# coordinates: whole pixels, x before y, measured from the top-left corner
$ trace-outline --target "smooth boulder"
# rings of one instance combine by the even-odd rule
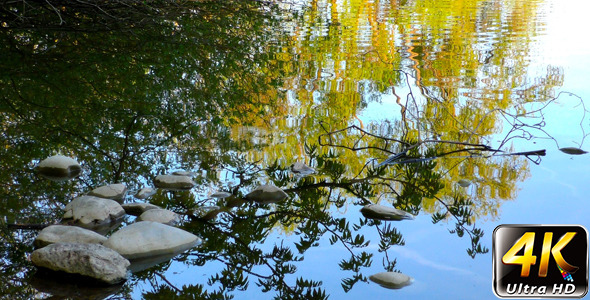
[[[122,257],[119,253],[101,245],[95,244],[65,243],[57,243],[35,250],[31,255],[31,261],[35,266],[48,269],[54,271],[58,271],[85,276],[95,279],[108,284],[115,284],[126,280],[127,276],[127,267],[131,264],[128,260]]]
[[[76,226],[58,225],[53,225],[43,228],[34,241],[35,247],[39,248],[56,243],[89,243],[100,244],[106,241],[107,238],[93,231]]]
[[[283,190],[275,186],[271,185],[263,185],[259,186],[244,197],[248,200],[263,204],[281,202],[279,201],[285,200],[288,196]]]
[[[119,183],[117,184],[111,184],[99,187],[95,189],[88,193],[88,195],[108,199],[114,200],[120,203],[122,203],[127,191],[127,187],[123,184]]]
[[[409,285],[413,283],[413,278],[404,274],[396,272],[382,272],[369,276],[369,279],[374,282],[385,288],[392,289],[399,289]]]
[[[62,181],[71,179],[77,177],[81,173],[82,169],[78,162],[72,158],[60,155],[56,155],[47,158],[41,161],[35,168],[39,175],[51,180],[58,181]]]
[[[121,205],[127,214],[135,216],[139,216],[145,212],[149,210],[156,209],[162,209],[161,207],[148,203],[143,203],[138,202],[134,203],[129,203],[123,204]]]
[[[161,223],[167,225],[175,225],[180,222],[180,216],[176,213],[166,209],[152,209],[146,211],[139,216],[137,220],[140,221],[151,221]]]
[[[201,243],[201,239],[193,234],[178,228],[151,221],[141,221],[127,226],[113,233],[103,245],[104,245],[116,251],[128,259],[137,259],[168,254],[177,254],[189,249]]]
[[[398,221],[406,219],[414,219],[413,215],[407,212],[392,207],[388,207],[376,204],[370,204],[363,207],[360,211],[366,218],[390,221]]]
[[[72,219],[75,225],[87,228],[94,228],[104,226],[108,226],[109,224],[118,222],[126,213],[119,203],[113,200],[100,198],[92,196],[82,196],[76,198],[65,206],[64,211],[65,209],[64,219]]]
[[[196,184],[190,177],[181,175],[158,175],[154,180],[154,185],[159,188],[170,190],[188,190],[194,187]]]

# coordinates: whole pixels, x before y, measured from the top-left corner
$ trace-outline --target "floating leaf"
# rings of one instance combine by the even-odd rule
[[[566,147],[564,148],[560,148],[559,150],[567,154],[574,155],[579,155],[588,153],[588,152],[578,148],[572,147]]]

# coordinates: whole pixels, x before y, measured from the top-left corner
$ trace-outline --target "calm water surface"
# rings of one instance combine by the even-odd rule
[[[588,228],[589,155],[572,156],[557,150],[566,146],[588,150],[585,136],[590,133],[588,76],[590,49],[582,31],[588,26],[585,1],[419,1],[297,1],[280,4],[278,10],[249,6],[204,3],[190,14],[162,15],[162,22],[133,24],[133,30],[82,30],[80,34],[58,29],[33,30],[13,20],[1,23],[6,56],[0,60],[2,148],[2,232],[3,294],[11,298],[47,298],[61,293],[33,280],[34,269],[27,260],[36,231],[7,229],[4,223],[46,224],[60,220],[60,208],[74,197],[104,183],[125,182],[132,192],[151,183],[155,175],[181,169],[194,172],[197,186],[189,192],[160,192],[148,201],[182,213],[199,206],[228,204],[207,197],[215,191],[226,190],[240,198],[259,184],[271,183],[289,192],[288,202],[263,206],[247,203],[222,213],[212,222],[187,218],[181,227],[204,238],[205,244],[164,263],[132,275],[123,287],[96,297],[168,299],[173,296],[203,298],[232,295],[237,299],[298,298],[311,290],[334,299],[411,299],[495,299],[492,289],[491,239],[494,228],[501,224],[580,224]],[[85,168],[84,176],[69,182],[54,183],[42,180],[30,170],[40,159],[58,153],[75,157]],[[399,207],[416,215],[416,220],[396,222],[368,222],[358,211],[367,202]],[[414,277],[414,284],[398,290],[385,289],[367,280],[369,275],[393,269]],[[375,172],[375,166],[390,154],[411,148],[409,159],[431,158],[435,159],[394,165]],[[318,173],[302,179],[291,174],[288,166],[300,160],[317,169]],[[547,156],[495,155],[545,149]],[[473,182],[467,189],[456,184],[462,178]],[[472,248],[472,239],[483,231],[477,247]],[[458,227],[464,234],[450,232]]]

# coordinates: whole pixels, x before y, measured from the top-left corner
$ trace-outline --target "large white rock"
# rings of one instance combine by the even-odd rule
[[[413,283],[413,278],[404,274],[396,272],[382,272],[369,276],[369,279],[383,287],[391,289],[399,289],[409,285]]]
[[[188,190],[194,187],[196,184],[191,178],[187,176],[177,175],[158,175],[154,180],[154,185],[159,188],[171,190]]]
[[[376,204],[370,204],[363,207],[360,211],[365,217],[370,219],[387,220],[398,221],[406,219],[414,219],[413,215],[407,212],[392,207],[388,207]]]
[[[87,228],[93,228],[98,227],[112,223],[118,222],[126,213],[119,203],[113,200],[100,198],[92,196],[82,196],[76,198],[64,207],[65,210],[64,219],[73,219],[75,225]]]
[[[157,190],[149,187],[145,187],[147,188],[143,188],[135,194],[135,198],[140,199],[146,199],[156,194]]]
[[[145,221],[134,223],[119,230],[111,235],[104,245],[116,251],[128,259],[135,259],[158,256],[168,254],[180,253],[193,247],[201,243],[201,239],[193,234],[178,228],[155,222]]]
[[[166,209],[152,209],[144,212],[138,217],[138,221],[151,221],[160,223],[168,225],[175,225],[180,222],[180,216],[174,212]]]
[[[107,238],[93,231],[76,226],[56,225],[52,225],[42,229],[34,241],[34,245],[39,248],[56,243],[91,243],[100,244],[106,241]]]
[[[57,243],[35,250],[30,256],[32,263],[36,266],[56,271],[60,271],[90,277],[109,284],[115,284],[126,280],[127,272],[127,267],[131,264],[128,260],[122,257],[119,253],[101,245],[95,244],[65,243]]]
[[[279,202],[287,198],[288,196],[283,190],[277,187],[270,185],[261,185],[255,189],[245,196],[246,199],[260,203],[264,204],[269,203],[274,203]]]
[[[161,207],[148,203],[144,203],[138,202],[136,203],[126,203],[121,205],[127,214],[135,216],[138,216],[145,212],[149,210],[156,209],[162,209]]]
[[[77,177],[81,173],[82,169],[78,162],[72,158],[60,155],[56,155],[47,158],[43,160],[36,166],[35,170],[42,176],[48,179],[58,181],[68,180]]]
[[[88,195],[107,199],[111,199],[116,201],[122,203],[124,198],[127,191],[127,187],[121,183],[116,184],[112,184],[99,187],[95,189],[88,193]]]

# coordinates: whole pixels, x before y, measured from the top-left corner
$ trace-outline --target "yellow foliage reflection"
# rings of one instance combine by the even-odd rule
[[[539,2],[463,0],[368,1],[364,0],[314,1],[299,11],[287,29],[290,34],[277,42],[276,65],[271,68],[261,67],[271,76],[286,74],[280,92],[263,95],[259,97],[277,97],[279,106],[268,108],[265,117],[254,122],[255,127],[234,127],[234,137],[262,147],[248,154],[251,161],[277,162],[285,168],[295,161],[311,162],[305,155],[304,146],[317,144],[320,135],[355,124],[377,134],[406,141],[433,140],[427,144],[439,153],[458,152],[437,160],[436,171],[441,174],[444,185],[437,196],[441,199],[459,193],[472,200],[475,216],[496,216],[502,202],[517,197],[517,183],[527,178],[529,170],[526,159],[516,156],[488,158],[466,158],[473,153],[463,143],[485,145],[507,151],[512,151],[510,143],[494,143],[503,128],[501,111],[513,110],[517,113],[527,113],[521,104],[546,101],[554,96],[553,88],[563,83],[562,70],[549,67],[545,73],[532,73],[531,59],[536,37],[542,28],[535,17],[540,11]],[[341,162],[347,166],[345,176],[352,178],[357,176],[371,159],[384,159],[388,154],[370,147],[384,147],[382,141],[366,139],[359,142],[359,131],[342,131],[332,137],[340,144],[368,149],[360,151],[337,150]],[[377,105],[381,101],[394,101],[397,108],[391,111],[388,119],[367,123],[362,115],[366,107]],[[423,199],[421,208],[431,214],[442,208],[435,199]],[[403,151],[403,144],[386,145],[388,152]],[[467,189],[456,184],[462,178],[474,183]],[[391,189],[376,186],[376,194],[391,194]],[[334,148],[320,146],[319,153],[325,154]],[[397,184],[397,194],[401,194],[405,185]],[[436,144],[435,140],[459,142]]]

